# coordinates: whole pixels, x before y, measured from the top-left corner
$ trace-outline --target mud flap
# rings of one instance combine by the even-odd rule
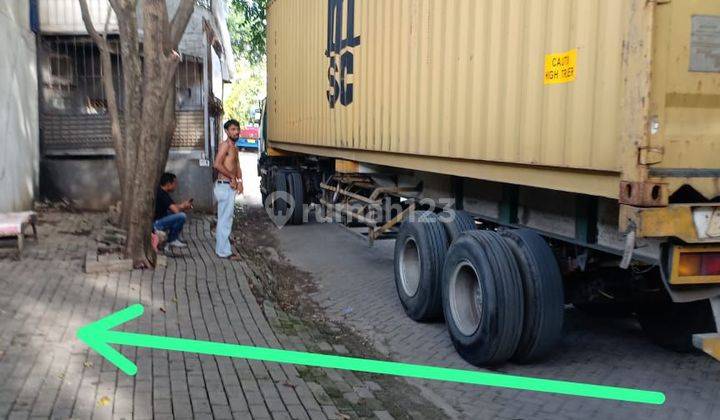
[[[716,331],[714,332],[703,334],[697,334],[693,335],[693,345],[698,349],[706,353],[720,362],[720,297],[715,297],[710,300],[716,327]]]

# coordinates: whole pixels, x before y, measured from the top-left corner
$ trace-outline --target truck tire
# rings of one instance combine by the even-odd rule
[[[304,220],[304,187],[301,173],[297,171],[288,171],[287,178],[288,192],[293,199],[294,203],[289,209],[292,213],[289,223],[292,225],[302,225]]]
[[[263,208],[267,208],[273,204],[268,203],[268,199],[269,195],[273,192],[274,188],[275,175],[278,167],[273,166],[268,169],[261,177],[261,204]],[[258,174],[262,173],[261,168],[259,163],[258,166]]]
[[[439,214],[439,219],[442,223],[448,237],[449,244],[450,244],[465,232],[468,231],[476,230],[475,219],[467,212],[459,210],[448,210]]]
[[[395,282],[398,295],[401,303],[407,315],[412,319],[419,322],[436,320],[442,317],[441,279],[442,269],[447,249],[447,240],[445,232],[436,215],[431,212],[426,212],[419,215],[417,221],[403,223],[395,242],[394,261]]]
[[[717,332],[710,301],[708,300],[686,303],[675,303],[669,302],[657,304],[647,304],[638,309],[638,319],[645,333],[653,342],[662,347],[681,353],[688,353],[696,350],[692,343],[692,334]]]
[[[521,273],[512,251],[502,236],[495,232],[478,230],[465,233],[452,244],[447,255],[443,272],[443,308],[448,330],[454,346],[462,358],[472,364],[479,366],[500,364],[506,361],[515,353],[520,341],[523,322],[524,305]]]
[[[506,241],[515,257],[521,274],[524,300],[524,317],[521,337],[517,348],[512,358],[514,362],[527,363],[539,360],[547,356],[561,340],[564,316],[564,295],[562,278],[560,270],[553,252],[542,237],[533,231],[525,229],[505,230],[500,233]]]
[[[286,170],[279,169],[274,172],[274,187],[273,192],[287,193],[288,191],[287,174]],[[284,198],[280,197],[275,197],[272,203],[273,213],[276,216],[286,215],[288,211],[288,202]]]

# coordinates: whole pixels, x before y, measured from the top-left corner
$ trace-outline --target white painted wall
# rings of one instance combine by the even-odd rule
[[[80,6],[78,0],[38,0],[40,22],[43,33],[50,34],[87,34],[82,18]],[[108,0],[88,0],[88,6],[95,28],[99,31],[104,31],[106,22],[108,22],[108,31],[115,34],[118,30],[117,19],[109,4]]]
[[[39,144],[37,72],[35,34],[30,30],[28,1],[1,1],[0,6],[0,76],[0,211],[26,210],[31,208],[37,188],[39,176]]]

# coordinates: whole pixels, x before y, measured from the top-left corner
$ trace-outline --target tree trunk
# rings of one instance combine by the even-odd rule
[[[166,137],[167,125],[162,121],[158,121],[158,116],[166,117],[166,107],[179,57],[175,52],[166,52],[166,33],[168,26],[166,4],[164,0],[143,0],[143,21],[144,43],[142,123],[138,145],[137,164],[133,173],[132,196],[135,201],[130,209],[130,221],[126,250],[126,254],[135,261],[136,266],[151,266],[155,259],[150,240],[154,213],[155,195],[161,172],[167,159]]]
[[[133,259],[136,266],[154,266],[155,256],[150,245],[150,236],[154,211],[155,195],[160,175],[157,169],[157,164],[162,157],[153,149],[157,149],[156,145],[160,140],[155,127],[143,127],[141,134],[141,151],[136,172],[134,178],[133,191],[134,205],[130,210],[130,222],[126,252],[127,256]]]
[[[151,235],[157,185],[166,164],[171,140],[175,127],[175,98],[174,79],[180,57],[176,50],[194,9],[195,0],[182,0],[171,22],[168,15],[165,0],[142,0],[143,36],[141,48],[137,22],[137,0],[109,0],[117,17],[120,37],[120,53],[123,71],[123,124],[120,124],[120,114],[110,68],[110,48],[104,35],[98,34],[91,20],[86,0],[79,0],[83,18],[86,28],[100,49],[105,74],[104,81],[112,124],[112,131],[122,199],[121,216],[121,226],[128,232],[124,256],[133,259],[136,267],[149,267],[153,265],[156,257],[151,246]]]

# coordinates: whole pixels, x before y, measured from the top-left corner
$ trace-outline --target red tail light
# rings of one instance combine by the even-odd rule
[[[720,275],[720,253],[709,253],[703,255],[702,262],[702,266],[701,275]]]
[[[700,276],[711,276],[720,275],[720,252],[707,252],[703,253],[684,253],[680,255],[678,271],[679,276],[683,277]]]

